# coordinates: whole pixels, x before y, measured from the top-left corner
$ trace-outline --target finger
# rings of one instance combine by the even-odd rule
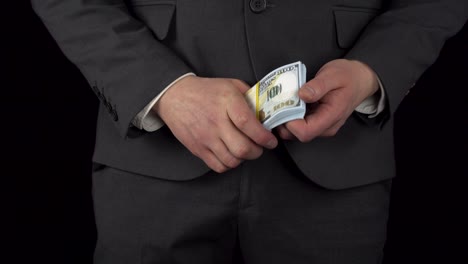
[[[294,120],[286,123],[286,128],[296,137],[302,142],[307,142],[322,134],[325,131],[337,123],[339,119],[339,115],[337,110],[332,107],[328,104],[320,104],[313,113],[309,114],[302,120]]]
[[[222,140],[229,151],[234,157],[240,160],[252,160],[260,157],[263,151],[262,148],[250,140],[247,136],[243,134],[238,130],[231,124],[228,124],[232,127],[223,130],[222,136]]]
[[[278,143],[276,137],[269,131],[264,128],[260,122],[256,119],[255,114],[251,111],[243,97],[241,97],[236,100],[233,100],[233,104],[227,108],[227,113],[234,126],[254,142],[259,145],[267,148],[272,149],[276,147]]]
[[[207,149],[203,154],[202,156],[199,156],[205,163],[209,168],[218,173],[222,173],[228,170],[229,168],[223,164],[224,163],[220,161],[214,153]]]
[[[280,138],[287,140],[293,140],[298,139],[284,126],[286,125],[281,125],[276,128],[276,129]]]
[[[220,140],[217,140],[210,148],[211,151],[221,163],[225,166],[229,168],[234,168],[238,166],[242,161],[238,158],[233,155],[226,146],[225,143]]]

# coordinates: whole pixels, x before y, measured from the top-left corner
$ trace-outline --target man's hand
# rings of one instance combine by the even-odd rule
[[[220,173],[237,166],[244,160],[251,160],[260,157],[264,147],[271,149],[276,147],[278,141],[271,132],[265,129],[248,106],[243,95],[249,88],[244,82],[234,79],[226,79],[204,78],[189,76],[179,81],[163,95],[153,109],[165,123],[180,142],[195,155],[200,158],[213,170]]]
[[[319,136],[327,137],[334,136],[344,124],[353,111],[363,100],[372,95],[378,90],[378,83],[376,73],[366,65],[358,61],[353,61],[342,59],[338,59],[325,64],[318,72],[314,78],[305,84],[299,91],[299,95],[307,104],[307,110],[304,120],[293,120],[277,128],[281,138],[290,140],[297,139],[303,142],[308,142]]]

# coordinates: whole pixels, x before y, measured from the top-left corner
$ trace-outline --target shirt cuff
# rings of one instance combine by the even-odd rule
[[[381,82],[379,78],[377,76],[377,80],[379,85],[379,91],[365,99],[362,103],[355,108],[355,112],[356,111],[363,114],[367,114],[369,118],[373,118],[379,115],[385,108],[385,101],[386,97],[385,95],[385,91]]]
[[[153,107],[159,100],[163,94],[177,82],[182,79],[188,76],[195,76],[195,74],[190,72],[185,74],[181,76],[175,80],[170,84],[161,92],[144,108],[138,113],[132,121],[132,124],[136,127],[144,130],[148,132],[153,132],[159,129],[164,126],[164,123],[155,112],[151,110]]]

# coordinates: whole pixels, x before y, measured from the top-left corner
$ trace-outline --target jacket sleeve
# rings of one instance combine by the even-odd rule
[[[31,0],[33,9],[41,19],[68,59],[77,66],[108,111],[122,137],[126,138],[133,119],[137,114],[143,108],[168,85],[174,80],[186,73],[191,71],[183,61],[157,39],[143,23],[133,17],[123,0]]]
[[[388,108],[387,117],[393,114],[404,97],[422,74],[437,58],[446,40],[457,33],[468,19],[468,1],[464,0],[395,0],[388,2],[384,12],[375,18],[364,30],[345,58],[358,60],[367,64],[376,72],[382,83],[387,96]],[[448,87],[441,87],[441,92],[454,92]]]

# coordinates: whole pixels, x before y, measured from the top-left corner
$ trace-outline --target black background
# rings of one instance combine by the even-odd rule
[[[2,80],[1,110],[3,121],[1,132],[4,170],[2,187],[5,191],[6,225],[8,247],[7,253],[15,257],[8,263],[28,263],[32,261],[47,263],[91,263],[96,234],[93,217],[90,170],[98,101],[79,71],[66,59],[42,24],[32,11],[27,0],[15,1],[14,8],[5,8],[3,14],[15,16],[5,24],[7,38],[1,38],[6,47],[2,61],[7,80]],[[397,110],[395,134],[396,140],[397,177],[393,185],[385,263],[468,263],[468,197],[467,186],[464,182],[468,175],[468,24],[462,31],[447,42],[437,62],[425,73]]]

